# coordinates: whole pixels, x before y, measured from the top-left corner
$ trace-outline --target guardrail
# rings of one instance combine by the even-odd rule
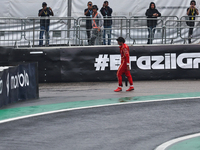
[[[33,18],[27,17],[29,18],[0,18],[0,46],[11,46],[17,47],[21,46],[30,47],[35,47],[39,46],[39,41],[43,41],[44,45],[42,46],[77,46],[88,45],[88,40],[90,40],[87,35],[87,31],[90,35],[91,29],[86,29],[86,20],[93,20],[92,18],[80,17],[76,19],[72,17],[49,17],[51,18],[31,17]],[[112,45],[117,45],[116,38],[122,36],[126,39],[126,43],[130,45],[135,44],[147,44],[147,41],[153,41],[153,44],[166,44],[181,43],[185,44],[189,42],[188,39],[190,39],[195,43],[199,43],[200,29],[199,16],[195,16],[195,20],[192,21],[188,18],[192,16],[184,16],[179,19],[177,16],[162,16],[155,19],[146,18],[146,16],[133,16],[128,19],[124,16],[112,16],[112,29],[106,28],[101,30],[106,34],[111,34],[110,36],[106,36],[101,38],[103,45],[103,40],[110,40]],[[40,23],[41,19],[46,20],[50,19],[50,23],[48,31],[40,28]],[[157,20],[157,26],[152,29],[147,26],[147,20]],[[193,22],[194,26],[188,26],[186,22]],[[40,36],[41,32],[44,32],[43,40]],[[105,20],[110,20],[110,18],[102,18]],[[192,36],[187,34],[192,32]]]
[[[105,37],[104,39],[102,36],[102,42],[105,38],[105,40],[111,39],[109,40],[113,41],[112,44],[118,44],[115,42],[116,38],[116,37],[123,36],[125,38],[127,38],[128,23],[128,19],[124,16],[113,16],[112,19],[112,29],[111,27],[112,32],[111,33],[111,37],[109,38]],[[88,43],[88,38],[86,32],[91,32],[91,29],[86,29],[86,21],[89,20],[93,21],[93,18],[79,17],[77,20],[77,37],[81,45],[87,45]],[[105,28],[100,32],[104,32],[107,33],[111,30],[109,29]],[[110,18],[105,18],[102,20],[110,20]],[[98,20],[100,19],[96,19],[94,20]]]
[[[150,41],[148,40],[154,40],[158,39],[162,41],[163,41],[163,34],[162,28],[164,24],[163,20],[159,18],[157,19],[152,19],[141,17],[131,17],[131,19],[129,19],[129,37],[132,41],[133,39],[133,44],[137,44],[139,43],[146,44]],[[157,27],[156,27],[151,30],[150,27],[147,27],[147,23],[148,19],[150,21],[156,21],[158,22]],[[155,34],[156,30],[158,32]],[[163,44],[163,42],[159,43],[162,44]],[[161,33],[162,35],[160,35]]]
[[[166,34],[166,39],[171,39],[173,42],[176,39],[183,41],[184,45],[185,44],[189,42],[189,40],[194,40],[191,42],[196,42],[196,43],[200,42],[198,41],[200,37],[200,25],[199,21],[200,17],[198,16],[194,17],[197,19],[193,20],[188,20],[190,16],[184,16],[179,20],[167,20],[165,24],[165,32],[169,34]],[[192,32],[191,34],[190,36],[190,32]]]

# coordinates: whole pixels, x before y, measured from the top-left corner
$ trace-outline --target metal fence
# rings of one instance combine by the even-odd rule
[[[36,47],[41,46],[38,41],[43,41],[43,46],[79,46],[88,45],[88,37],[86,33],[92,32],[92,29],[86,29],[86,20],[90,19],[92,22],[93,18],[80,17],[77,19],[70,17],[64,17],[60,18],[56,17],[44,18],[37,17],[35,18],[0,18],[0,46],[29,47]],[[112,16],[112,29],[106,28],[102,29],[101,42],[98,44],[103,44],[103,39],[107,41],[110,40],[112,45],[117,45],[116,38],[122,36],[126,39],[126,43],[130,45],[137,44],[147,44],[150,40],[154,44],[169,44],[178,43],[187,44],[190,40],[194,43],[198,43],[200,36],[200,17],[195,16],[195,20],[189,20],[189,16],[184,16],[179,19],[178,17],[174,16],[165,16],[159,17],[155,19],[146,18],[146,16],[134,16],[127,18],[124,16]],[[40,28],[40,23],[41,19],[46,20],[50,19],[50,24],[48,30]],[[151,30],[147,25],[147,20],[157,20],[157,26]],[[41,32],[44,32],[43,39],[41,37]],[[111,18],[104,18],[104,20],[108,20]],[[105,39],[103,36],[103,32],[105,32]],[[107,34],[111,34],[111,36],[107,36]],[[188,22],[193,25],[188,25]],[[192,35],[188,34],[192,32]]]
[[[74,43],[76,40],[76,20],[73,18],[69,18],[65,17],[67,18],[50,18],[50,25],[48,33],[50,38],[49,39],[49,43],[52,45],[62,46],[63,45],[69,45],[69,40],[73,41]],[[40,28],[40,18],[29,18],[25,20],[25,31],[26,29],[25,39],[32,42],[33,47],[34,46],[38,45],[40,38],[39,40],[39,35],[42,30]],[[47,40],[45,37],[45,42],[46,44]],[[46,19],[48,19],[47,17]]]
[[[44,43],[46,43],[48,39],[47,40],[44,36],[44,39],[40,39],[40,32],[46,32],[48,31],[40,29],[40,22],[41,18],[36,17],[38,18],[0,18],[0,45],[3,46],[16,46],[14,47],[23,46],[27,46],[34,47],[39,45],[39,40],[44,40]],[[51,17],[53,18],[44,18],[42,19],[46,20],[50,19],[50,24],[48,32],[48,33],[43,34],[48,34],[50,38],[49,39],[50,46],[51,45],[61,46],[64,45],[69,45],[69,41],[72,41],[72,43],[76,43],[77,38],[76,37],[76,21],[75,19],[70,17],[70,18],[66,17],[60,18]]]
[[[102,43],[105,38],[106,42],[109,38],[112,42],[110,43],[114,44],[118,44],[116,42],[116,38],[120,36],[124,36],[122,37],[127,38],[128,24],[128,19],[124,16],[113,16],[112,19],[112,27],[113,28],[109,29],[104,28],[102,32],[102,35],[104,31],[106,35],[110,33],[108,33],[111,29],[111,38],[105,37],[104,39],[102,36]],[[79,44],[84,45],[88,45],[88,38],[86,34],[87,30],[89,32],[92,32],[91,29],[86,29],[86,20],[89,20],[93,21],[93,19],[92,18],[80,17],[77,20],[77,30],[78,32],[77,37],[80,42]],[[103,20],[110,20],[110,18],[106,18]],[[99,19],[94,19],[97,20]]]

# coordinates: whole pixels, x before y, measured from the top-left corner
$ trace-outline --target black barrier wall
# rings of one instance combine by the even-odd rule
[[[19,100],[37,99],[39,98],[38,81],[37,63],[30,63],[26,64],[21,64],[17,66],[11,67],[0,72],[0,107],[8,104],[14,102],[21,101]]]
[[[107,46],[95,47],[89,46],[91,47],[76,47],[54,48],[46,48],[36,49],[32,48],[28,49],[10,49],[2,47],[0,49],[0,65],[9,65],[18,64],[22,62],[38,62],[39,78],[39,82],[69,82],[92,81],[117,81],[116,73],[118,68],[120,64],[119,46]],[[199,79],[200,77],[199,65],[200,61],[200,45],[163,45],[155,46],[130,46],[131,73],[134,80],[159,80],[182,79]]]

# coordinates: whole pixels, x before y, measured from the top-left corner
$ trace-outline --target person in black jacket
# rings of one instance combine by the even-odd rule
[[[112,19],[104,19],[104,27],[103,40],[103,44],[106,45],[106,41],[105,37],[107,33],[108,36],[108,45],[111,45],[111,33],[112,23]],[[108,1],[104,1],[103,6],[100,11],[104,18],[111,18],[112,14],[112,8],[111,8],[107,5],[109,4]]]
[[[46,40],[45,45],[48,46],[49,46],[49,33],[50,19],[46,19],[46,18],[44,19],[40,19],[40,27],[39,46],[42,46],[43,44],[43,35],[45,31],[45,36]],[[43,2],[42,5],[43,9],[40,9],[38,15],[38,16],[43,17],[48,17],[51,16],[49,15],[54,16],[53,10],[49,7],[47,7],[47,3],[45,2]]]
[[[90,34],[92,27],[92,22],[93,8],[92,9],[93,6],[91,1],[90,0],[87,4],[88,8],[87,7],[84,11],[84,16],[85,14],[86,18],[90,18],[91,19],[86,19],[86,30],[88,41],[88,45],[91,45],[91,32]]]
[[[196,3],[197,2],[193,0],[190,2],[190,6],[191,7],[187,8],[187,14],[189,17],[190,15],[189,20],[195,20],[195,15],[199,15],[198,9],[195,7]],[[189,28],[188,43],[190,44],[191,43],[191,39],[193,34],[193,31],[195,23],[194,21],[192,22],[193,21],[189,21],[185,23],[187,23],[187,25],[191,28]]]
[[[161,14],[156,8],[156,6],[154,2],[151,2],[149,8],[149,10],[148,8],[145,14],[147,17],[147,18],[151,18],[147,20],[147,25],[149,34],[148,36],[148,40],[147,44],[152,44],[153,38],[154,38],[155,30],[155,29],[153,31],[153,27],[154,28],[156,27],[157,23],[157,19],[156,18],[161,16]]]

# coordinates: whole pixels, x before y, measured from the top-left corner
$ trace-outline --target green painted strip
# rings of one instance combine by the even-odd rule
[[[166,149],[169,150],[200,150],[200,137],[195,137],[197,138],[193,138],[186,140],[176,143],[168,148]]]
[[[119,98],[106,99],[96,100],[80,101],[61,103],[35,106],[23,107],[8,109],[1,109],[0,112],[0,120],[10,119],[13,118],[29,115],[40,113],[65,109],[75,108],[84,107],[101,105],[112,104],[120,103],[131,102],[154,100],[166,99],[175,98],[194,97],[200,97],[200,93],[183,93],[179,94],[164,95],[146,96],[129,97]]]

